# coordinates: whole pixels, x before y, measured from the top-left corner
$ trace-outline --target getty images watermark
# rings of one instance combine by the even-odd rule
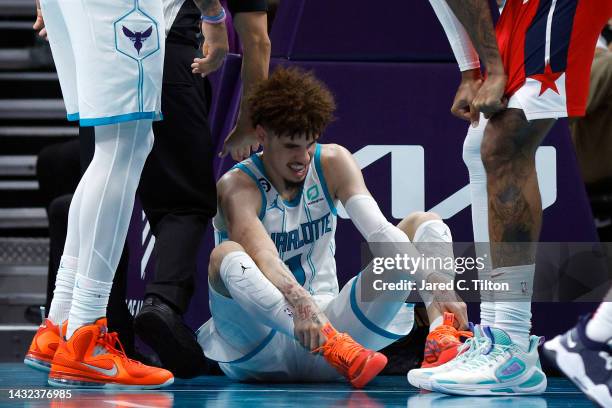
[[[361,253],[361,300],[368,301],[387,298],[391,301],[396,301],[399,294],[405,293],[407,302],[419,302],[430,296],[438,296],[453,292],[466,302],[478,302],[485,300],[559,302],[575,301],[596,302],[612,299],[603,299],[612,281],[612,243],[540,243],[535,245],[523,243],[496,244],[492,247],[489,243],[420,243],[372,243],[363,245]],[[494,257],[497,263],[506,262],[510,265],[535,264],[535,273],[515,273],[492,263]]]
[[[429,271],[442,272],[449,277],[453,274],[463,274],[468,270],[486,270],[488,254],[476,257],[428,256],[422,253],[417,257],[405,254],[396,254],[392,257],[373,257],[371,272],[376,275],[381,275],[386,271],[401,271],[410,275],[416,275],[418,271]],[[372,284],[373,289],[377,291],[396,290],[442,291],[443,290],[466,291],[471,289],[478,290],[510,291],[510,286],[508,282],[496,282],[486,279],[456,279],[444,281],[429,281],[425,279],[418,280],[412,279],[401,279],[397,282],[388,282],[382,279],[375,279]]]

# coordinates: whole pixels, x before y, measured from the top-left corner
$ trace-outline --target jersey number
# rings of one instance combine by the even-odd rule
[[[285,263],[291,271],[295,277],[298,283],[302,286],[305,284],[306,277],[305,272],[302,266],[301,259],[301,254],[299,254],[285,261]]]

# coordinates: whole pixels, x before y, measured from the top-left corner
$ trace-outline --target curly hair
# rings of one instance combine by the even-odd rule
[[[317,139],[329,123],[334,120],[333,113],[336,107],[333,96],[325,84],[318,80],[311,72],[307,72],[295,67],[278,67],[268,79],[257,84],[248,97],[247,102],[250,107],[250,114],[253,126],[260,125],[275,132],[279,136],[287,136],[294,137],[304,135],[308,138]]]

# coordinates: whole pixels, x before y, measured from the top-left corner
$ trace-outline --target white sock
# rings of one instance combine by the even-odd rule
[[[91,279],[77,273],[73,293],[73,300],[69,315],[66,338],[69,339],[72,335],[79,327],[92,324],[98,319],[106,316],[106,309],[112,285],[112,282],[103,282]]]
[[[469,172],[471,203],[471,207],[474,241],[476,245],[476,256],[485,259],[485,268],[479,271],[478,276],[479,280],[489,280],[491,271],[489,238],[488,227],[488,201],[487,194],[486,173],[482,162],[480,150],[485,127],[488,121],[481,114],[478,127],[474,128],[470,126],[463,146],[463,159]],[[481,291],[480,324],[490,326],[495,324],[495,308],[492,291]],[[483,256],[486,252],[487,256]]]
[[[439,316],[431,322],[429,327],[429,331],[430,333],[438,327],[443,324],[443,316]]]
[[[612,337],[612,302],[602,302],[597,311],[587,324],[586,327],[586,333],[587,337],[596,342],[608,342]]]
[[[414,241],[415,246],[427,257],[431,257],[443,259],[449,258],[454,258],[452,242],[452,235],[449,227],[441,220],[431,220],[420,224],[415,232]],[[430,333],[443,323],[443,314],[430,322],[429,331]],[[421,295],[427,308],[428,308],[434,300],[428,292],[420,292]],[[445,269],[437,272],[445,273],[451,280],[454,280],[455,271]]]
[[[249,255],[241,251],[234,251],[224,257],[220,267],[220,276],[231,296],[244,310],[248,314],[258,321],[294,339],[293,309],[283,295],[263,274]]]
[[[78,259],[75,257],[64,255],[61,257],[60,264],[56,277],[55,286],[53,296],[47,318],[56,324],[60,324],[67,319],[70,311],[72,300],[73,290],[78,263]]]
[[[513,342],[521,346],[524,350],[528,350],[531,325],[531,299],[533,291],[533,279],[535,271],[535,264],[523,265],[499,268],[494,269],[492,275],[492,281],[495,283],[508,284],[509,290],[505,291],[499,291],[495,294],[496,298],[495,307],[495,327],[502,329],[509,335]]]

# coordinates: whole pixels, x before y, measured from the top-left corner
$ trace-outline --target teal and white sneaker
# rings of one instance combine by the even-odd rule
[[[446,363],[436,367],[423,368],[410,370],[407,374],[408,382],[415,387],[430,391],[432,391],[430,379],[432,375],[442,372],[446,372],[452,369],[458,364],[462,364],[473,356],[480,354],[484,348],[488,345],[489,341],[483,332],[481,326],[476,325],[472,327],[473,337],[467,339],[462,346],[458,349],[457,356]]]
[[[433,391],[454,395],[519,395],[528,394],[533,395],[543,393],[547,385],[547,380],[539,362],[538,347],[544,339],[535,335],[530,337],[529,349],[525,351],[520,347],[512,342],[507,333],[500,329],[491,327],[484,327],[483,331],[488,339],[488,346],[479,354],[454,367],[449,371],[436,373],[430,377],[431,387]]]

